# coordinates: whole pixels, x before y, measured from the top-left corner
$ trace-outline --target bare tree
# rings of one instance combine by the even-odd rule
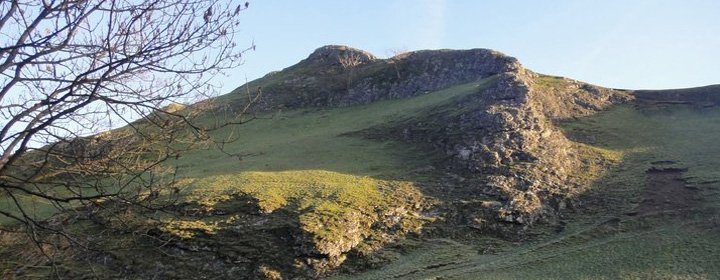
[[[347,82],[346,86],[347,90],[350,90],[354,73],[355,67],[359,65],[363,62],[361,57],[357,53],[353,51],[347,51],[339,57],[339,62],[341,66],[347,73]]]
[[[181,156],[181,152],[209,139],[208,131],[234,122],[217,123],[196,118],[201,107],[212,105],[206,101],[187,109],[177,105],[198,100],[213,95],[218,90],[207,82],[215,75],[238,65],[244,52],[255,47],[251,44],[240,48],[236,43],[240,14],[249,4],[217,0],[8,0],[0,2],[0,144],[0,217],[22,225],[40,243],[37,232],[46,231],[73,239],[59,228],[54,227],[29,208],[27,201],[41,200],[62,210],[113,202],[158,207],[152,199],[165,192],[171,194],[174,170],[160,163]]]
[[[389,53],[392,59],[393,58],[401,58],[408,54],[409,53],[409,49],[405,47],[400,47],[402,48],[391,48],[387,50],[387,53]]]
[[[391,55],[390,60],[389,58],[389,63],[392,64],[396,72],[397,79],[401,79],[401,77],[399,69],[397,63],[400,60],[404,58],[409,54],[409,50],[408,49],[403,47],[404,48],[393,48],[388,50],[388,51]]]

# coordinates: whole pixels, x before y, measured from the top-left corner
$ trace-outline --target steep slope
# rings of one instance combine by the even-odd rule
[[[531,238],[535,228],[566,226],[568,212],[578,211],[610,169],[623,161],[623,152],[593,142],[603,130],[585,125],[573,128],[576,122],[625,103],[650,108],[687,104],[703,108],[717,103],[714,87],[657,92],[608,89],[569,79],[538,74],[524,68],[515,58],[487,49],[417,51],[381,60],[366,52],[343,46],[324,46],[299,63],[249,83],[228,94],[191,107],[210,108],[200,120],[232,119],[241,112],[260,117],[252,122],[214,132],[219,139],[238,138],[219,150],[212,148],[188,152],[170,163],[181,175],[177,208],[156,212],[136,208],[118,217],[97,214],[92,208],[56,216],[53,220],[79,232],[101,231],[108,236],[105,253],[65,251],[58,254],[64,256],[70,279],[100,272],[134,278],[191,278],[199,275],[210,278],[314,278],[341,272],[351,273],[387,264],[393,257],[386,256],[417,246],[443,253],[437,257],[446,258],[459,250],[468,265],[487,260],[494,262],[499,260],[477,255],[477,244],[493,235],[499,244]],[[428,257],[427,262],[399,261],[398,277],[413,278],[415,265],[423,265],[429,276],[442,276],[443,266],[464,277],[475,271],[446,259]],[[0,254],[5,259],[28,258],[7,244],[20,243],[13,236],[0,236],[5,248]],[[259,101],[248,103],[256,93],[261,93]],[[424,238],[438,238],[442,241],[425,243]],[[131,220],[134,230],[121,227]],[[226,155],[226,151],[240,152],[238,157]],[[97,223],[112,227],[108,232]],[[132,250],[117,250],[119,244]]]
[[[97,271],[143,278],[192,278],[201,274],[210,278],[243,278],[275,271],[289,277],[314,277],[340,265],[345,259],[371,253],[408,234],[419,234],[424,225],[435,219],[434,215],[425,215],[421,212],[435,202],[423,195],[424,184],[435,174],[417,174],[421,170],[437,160],[437,156],[423,145],[408,145],[394,141],[377,141],[349,135],[355,132],[385,123],[399,117],[421,116],[426,109],[453,104],[459,99],[477,93],[491,84],[494,79],[486,79],[411,98],[380,101],[360,106],[289,110],[242,125],[236,130],[221,130],[216,136],[222,139],[231,133],[244,136],[226,145],[225,150],[244,152],[241,160],[215,149],[204,149],[187,153],[172,163],[185,178],[177,187],[182,190],[178,207],[154,213],[143,209],[133,209],[118,217],[84,209],[56,217],[54,222],[67,224],[66,229],[83,234],[102,234],[108,237],[99,244],[109,251],[99,256],[94,252],[68,250],[57,255],[69,257],[63,263],[69,270],[61,272],[68,278],[80,278]],[[4,250],[0,250],[3,259],[11,260],[28,257],[17,250],[18,243],[27,246],[10,235],[0,235]],[[87,258],[101,260],[87,265]],[[28,270],[18,270],[18,277],[23,276]]]
[[[451,165],[471,178],[478,178],[482,187],[477,193],[492,194],[501,204],[493,201],[492,205],[500,205],[497,216],[502,220],[522,224],[531,223],[544,214],[558,209],[559,205],[569,203],[564,200],[583,192],[582,188],[587,182],[581,173],[590,166],[581,162],[585,154],[583,148],[568,141],[564,135],[553,123],[563,118],[578,117],[596,112],[610,105],[630,100],[628,93],[600,88],[576,82],[543,77],[526,70],[519,69],[515,71],[500,74],[495,85],[462,101],[464,105],[432,114],[430,118],[419,121],[415,120],[398,125],[404,139],[414,142],[432,142],[447,156]]]

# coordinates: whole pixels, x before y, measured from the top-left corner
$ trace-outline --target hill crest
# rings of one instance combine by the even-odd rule
[[[232,107],[241,107],[247,98],[237,98],[237,93],[261,89],[263,93],[263,101],[257,106],[258,111],[278,108],[323,107],[340,107],[365,104],[379,100],[403,98],[414,96],[460,84],[476,81],[494,75],[507,72],[515,72],[523,69],[517,59],[489,49],[453,50],[429,50],[412,52],[386,59],[379,59],[369,53],[349,47],[332,45],[319,48],[299,63],[241,86],[230,94],[219,98],[222,104],[228,103]],[[357,58],[357,62],[344,66],[339,61],[352,57]]]

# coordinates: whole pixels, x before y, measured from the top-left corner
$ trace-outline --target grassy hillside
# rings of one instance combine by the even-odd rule
[[[60,214],[50,203],[26,198],[27,214],[42,217],[101,250],[66,245],[42,247],[55,258],[57,271],[36,251],[26,249],[32,245],[24,234],[0,231],[0,278],[49,278],[50,273],[69,278],[218,278],[299,279],[329,276],[344,279],[625,279],[647,278],[706,279],[720,278],[720,214],[720,159],[720,112],[716,87],[661,91],[612,90],[569,79],[536,74],[523,68],[515,59],[490,50],[423,51],[383,60],[345,46],[322,47],[301,63],[252,82],[232,93],[179,110],[207,108],[196,121],[209,125],[236,118],[254,91],[263,92],[263,98],[246,116],[258,117],[250,122],[213,131],[213,137],[226,144],[190,150],[164,163],[169,171],[177,167],[177,183],[165,189],[138,194],[153,203],[172,201],[167,207],[138,207],[109,199],[84,208],[70,207]],[[357,68],[347,69],[338,62],[349,53],[368,56]],[[16,212],[8,196],[0,196],[0,211]],[[144,133],[165,133],[147,126],[152,117],[135,123]],[[139,153],[142,158],[156,153],[150,148]],[[125,127],[106,134],[129,132]]]
[[[201,271],[215,277],[234,277],[256,273],[259,266],[268,271],[285,271],[307,266],[317,272],[335,265],[324,259],[342,262],[346,253],[352,249],[357,253],[372,252],[385,243],[409,232],[417,232],[428,219],[415,214],[427,203],[418,184],[429,177],[428,171],[418,172],[441,158],[433,150],[421,145],[408,145],[393,141],[368,140],[352,133],[399,119],[411,119],[437,107],[457,106],[459,100],[469,95],[480,92],[496,80],[492,77],[481,81],[457,86],[413,98],[383,101],[348,108],[294,110],[263,115],[258,119],[214,135],[219,139],[235,139],[223,148],[227,151],[241,151],[242,157],[230,156],[215,148],[192,151],[169,163],[179,167],[180,208],[171,213],[164,211],[150,213],[151,219],[138,217],[132,212],[123,214],[120,221],[111,216],[106,223],[130,223],[142,232],[148,232],[168,238],[173,246],[163,245],[159,251],[155,240],[120,230],[111,234],[103,246],[114,248],[121,245],[133,249],[128,251],[112,249],[114,262],[109,266],[73,261],[71,252],[65,266],[69,276],[78,277],[97,271],[120,269],[130,265],[138,276],[157,268],[158,262],[173,268],[162,271],[166,277],[189,277]],[[17,239],[2,239],[0,275],[17,269],[17,260],[29,257],[18,251]],[[234,268],[205,270],[192,264],[207,262],[209,258],[229,259]],[[101,229],[81,220],[73,223],[68,230],[89,233]],[[303,263],[294,258],[297,249],[307,255],[303,258],[319,258],[313,263]],[[218,251],[212,254],[187,248],[204,247]],[[36,204],[37,211],[52,211],[47,205]],[[302,245],[288,239],[290,235],[299,237]],[[227,116],[208,115],[206,121]],[[142,254],[143,262],[137,263],[138,254]],[[41,266],[40,271],[47,271],[50,267]],[[179,249],[185,253],[173,257]]]
[[[241,171],[269,171],[321,169],[366,176],[398,176],[403,173],[428,163],[421,150],[394,142],[381,142],[349,136],[348,134],[399,119],[413,118],[432,108],[454,104],[459,99],[470,94],[477,93],[494,80],[490,78],[480,82],[466,84],[420,96],[414,98],[382,101],[370,104],[336,109],[303,109],[264,115],[265,119],[257,119],[236,128],[224,130],[214,137],[219,139],[234,138],[238,140],[225,146],[227,151],[241,151],[246,155],[239,161],[235,158],[228,158],[218,151],[199,150],[185,155],[176,162],[188,177],[197,177],[230,173]]]
[[[712,279],[720,278],[720,211],[720,173],[717,168],[720,163],[720,146],[716,142],[720,137],[720,108],[697,109],[689,107],[634,107],[624,105],[594,116],[564,123],[566,133],[578,141],[594,146],[623,153],[623,160],[604,176],[583,199],[584,205],[571,213],[567,213],[564,221],[535,228],[528,242],[514,243],[488,238],[482,242],[467,244],[441,239],[431,239],[418,243],[415,249],[406,254],[393,256],[398,259],[387,267],[362,274],[337,278],[344,279],[386,279],[390,277],[401,279]],[[673,170],[677,167],[679,176],[658,183],[652,170]]]

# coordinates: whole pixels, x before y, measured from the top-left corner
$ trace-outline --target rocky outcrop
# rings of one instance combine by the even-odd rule
[[[347,67],[351,65],[342,65],[344,64],[351,63],[355,66],[372,62],[378,59],[373,55],[365,51],[346,46],[336,45],[327,45],[317,49],[304,60],[298,63],[299,65],[308,66],[315,66],[328,68],[339,67]]]
[[[242,86],[235,92],[243,92],[248,88],[261,88],[263,93],[263,101],[255,106],[260,110],[283,108],[316,107],[336,107],[370,103],[379,100],[412,97],[451,86],[478,80],[501,73],[516,71],[522,67],[516,59],[493,50],[483,49],[461,50],[439,50],[411,52],[388,59],[377,59],[373,55],[363,51],[343,46],[325,46],[316,50],[306,59],[295,65]],[[236,102],[246,102],[245,98]],[[244,107],[235,103],[234,107]],[[346,60],[353,60],[350,64]]]
[[[301,230],[293,235],[295,240],[297,253],[303,257],[305,269],[311,276],[317,276],[337,267],[346,260],[348,253],[354,250],[359,251],[358,246],[362,244],[366,251],[374,251],[378,247],[402,237],[411,232],[419,233],[422,227],[422,221],[417,219],[418,214],[422,209],[420,202],[422,198],[417,194],[400,197],[396,197],[395,203],[384,208],[373,209],[365,212],[357,210],[346,211],[332,219],[319,219],[311,214],[301,215],[299,219]],[[318,219],[323,223],[318,223]]]
[[[458,51],[445,50],[413,52],[405,55],[400,58],[383,61],[387,68],[384,74],[374,76],[369,70],[365,77],[353,82],[347,93],[335,102],[336,105],[345,106],[368,103],[379,100],[411,97],[448,87],[454,85],[466,83],[482,79],[496,74],[515,71],[521,68],[519,62],[514,58],[495,51],[484,49],[474,49],[470,50]]]
[[[499,201],[493,204],[492,218],[498,221],[514,223],[526,226],[570,203],[566,200],[581,192],[584,184],[572,178],[583,164],[575,144],[567,139],[560,129],[553,124],[560,119],[588,115],[611,105],[628,101],[632,98],[628,92],[605,89],[571,80],[542,76],[519,67],[498,75],[494,85],[461,101],[464,105],[459,107],[460,114],[442,115],[433,114],[433,119],[409,122],[393,130],[402,132],[403,140],[414,142],[432,143],[448,157],[447,164],[467,176],[479,179],[484,186],[483,192],[476,195],[477,199],[489,195]],[[478,209],[478,214],[487,213],[486,209]],[[460,220],[473,221],[474,217],[466,217]]]

